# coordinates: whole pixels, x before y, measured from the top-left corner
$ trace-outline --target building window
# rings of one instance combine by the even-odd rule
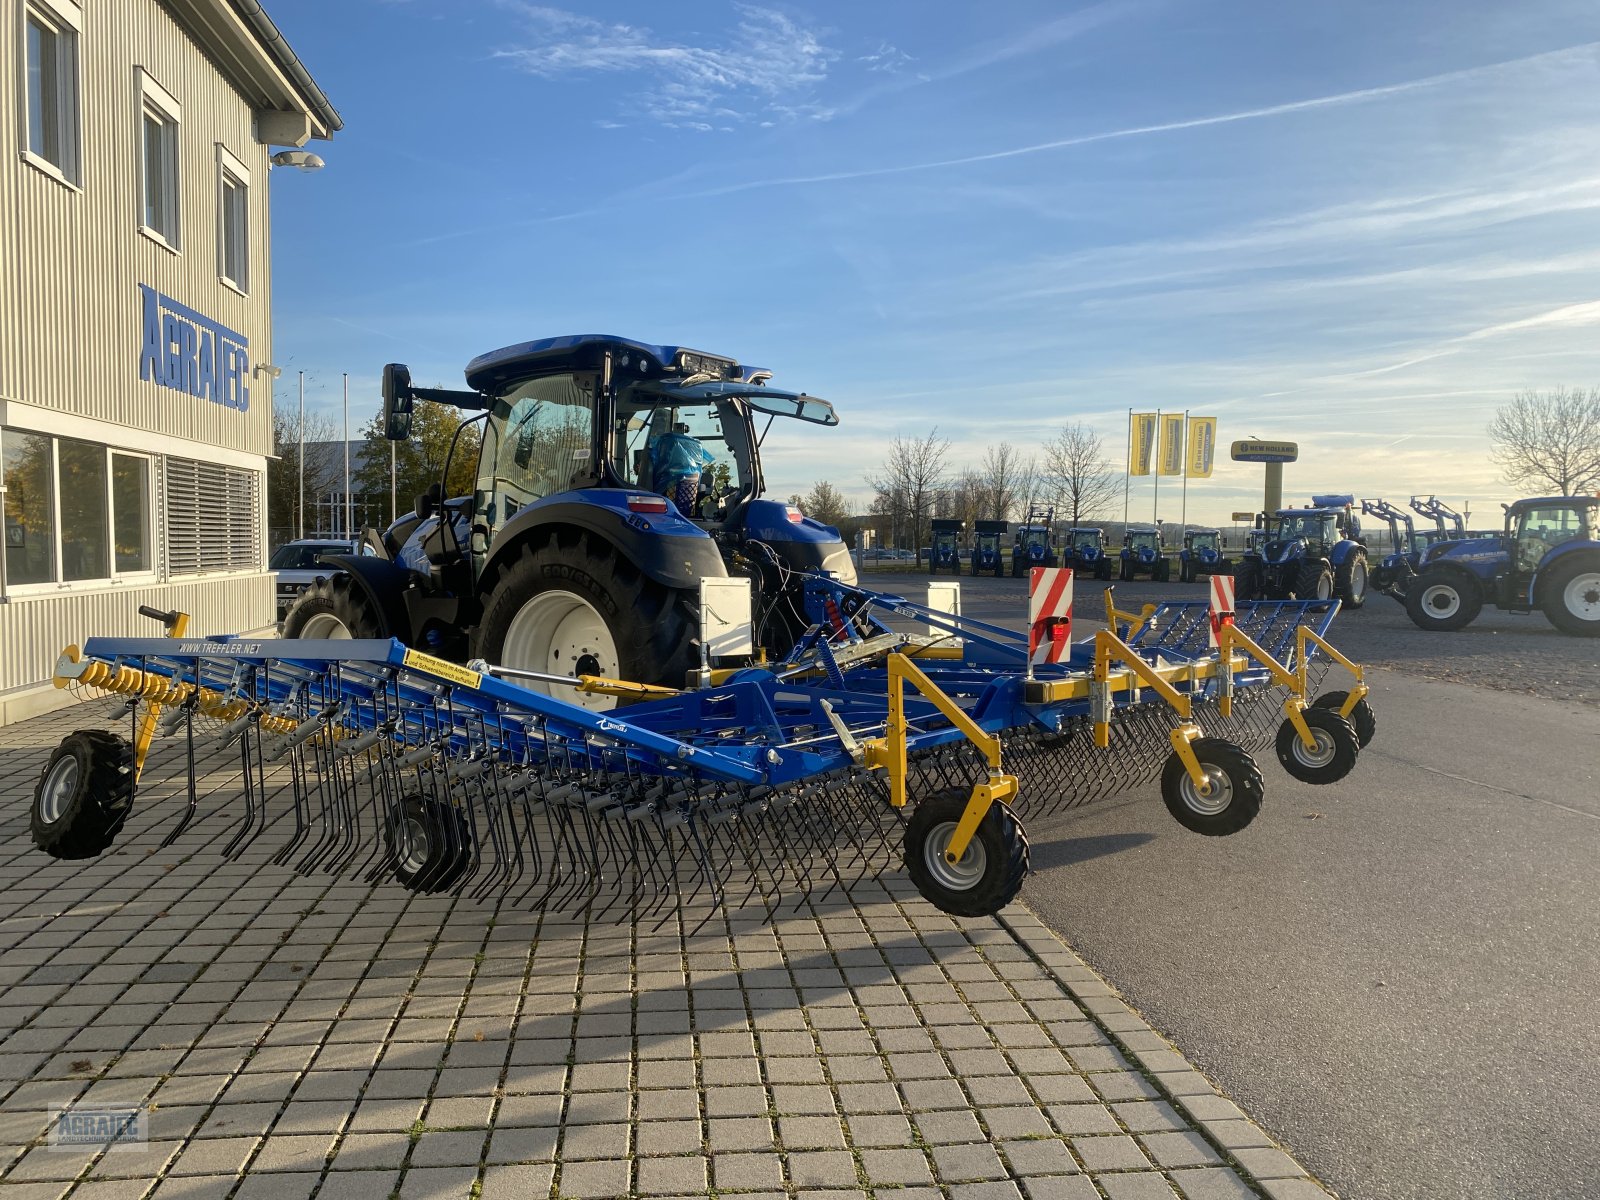
[[[167,458],[165,472],[167,574],[173,575],[261,568],[261,558],[259,538],[259,472],[185,459]]]
[[[142,230],[175,251],[180,248],[180,145],[181,111],[176,101],[142,70],[139,74],[141,107],[143,199]]]
[[[4,487],[5,579],[8,589],[40,584],[102,582],[153,571],[150,459],[146,456],[108,448],[96,443],[8,429],[0,431],[0,481]]]
[[[24,6],[25,58],[24,110],[26,117],[26,154],[29,161],[70,183],[79,183],[78,96],[79,92],[77,39],[80,16],[75,6],[60,0],[30,0]]]
[[[218,145],[218,212],[219,276],[226,283],[242,293],[248,292],[249,258],[248,223],[248,192],[250,176],[247,168],[223,147]]]

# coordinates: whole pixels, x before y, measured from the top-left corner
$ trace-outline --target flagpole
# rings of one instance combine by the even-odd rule
[[[1132,455],[1134,451],[1134,438],[1132,422],[1133,412],[1131,406],[1128,411],[1128,452],[1125,463],[1124,514],[1124,535],[1127,527],[1129,512],[1129,493],[1131,482],[1131,473]]]
[[[1185,433],[1183,463],[1183,477],[1180,537],[1187,528],[1186,508],[1187,502],[1187,483],[1189,472],[1189,463],[1190,451],[1188,431],[1189,410],[1184,411],[1184,427]]]
[[[298,470],[297,537],[303,540],[305,536],[304,523],[305,443],[305,371],[299,370],[299,437]]]
[[[351,493],[349,437],[348,380],[348,371],[344,375],[344,414],[343,418],[344,434],[344,497],[345,501],[344,530],[346,538],[351,536],[351,527],[353,523],[353,499]]]
[[[1152,524],[1159,530],[1159,484],[1162,452],[1163,428],[1162,410],[1158,409],[1156,413],[1154,433],[1153,460],[1154,491]]]

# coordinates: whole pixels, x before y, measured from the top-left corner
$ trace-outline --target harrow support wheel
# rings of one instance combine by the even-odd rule
[[[70,860],[92,859],[110,847],[131,809],[133,796],[132,745],[120,737],[104,731],[78,731],[65,737],[51,756],[36,787],[30,814],[30,832],[35,845],[57,859]]]
[[[1305,744],[1293,722],[1286,720],[1279,727],[1275,749],[1280,763],[1289,774],[1300,781],[1316,785],[1332,783],[1344,778],[1355,767],[1360,745],[1356,728],[1333,709],[1311,706],[1301,712],[1316,744],[1311,748]]]
[[[449,804],[417,794],[404,797],[391,819],[387,833],[389,856],[394,865],[394,878],[410,891],[428,894],[442,893],[451,889],[467,874],[473,862],[473,844],[471,826],[463,810]]]
[[[947,863],[944,853],[968,804],[968,791],[958,786],[937,791],[918,803],[907,823],[904,838],[904,859],[908,876],[924,898],[945,913],[961,916],[988,916],[999,912],[1017,896],[1029,868],[1029,842],[1011,807],[998,801],[991,804],[960,861]]]
[[[1222,738],[1199,737],[1190,744],[1206,780],[1205,792],[1196,786],[1180,756],[1174,751],[1168,758],[1162,774],[1161,787],[1163,798],[1170,813],[1183,827],[1207,836],[1224,836],[1240,831],[1252,822],[1259,811],[1264,792],[1262,775],[1254,760],[1241,746]]]
[[[1373,739],[1377,726],[1375,714],[1370,704],[1364,698],[1358,701],[1346,719],[1355,729],[1359,746],[1364,749]],[[1312,702],[1311,707],[1315,709],[1326,709],[1340,712],[1349,697],[1346,691],[1336,691],[1323,694]]]

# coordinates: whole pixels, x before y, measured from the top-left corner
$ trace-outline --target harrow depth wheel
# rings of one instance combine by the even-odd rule
[[[1346,718],[1355,730],[1359,746],[1364,749],[1372,740],[1376,731],[1376,720],[1374,711],[1364,697],[1355,706]],[[1310,706],[1315,709],[1326,709],[1338,712],[1344,706],[1349,694],[1344,691],[1334,691],[1317,697]]]
[[[392,815],[388,831],[389,850],[396,880],[410,891],[430,894],[448,891],[466,875],[474,860],[471,826],[464,812],[451,805],[414,794],[403,798],[397,813]]]
[[[1315,743],[1315,747],[1306,746],[1292,723],[1286,719],[1280,726],[1276,740],[1276,753],[1284,769],[1294,778],[1310,784],[1328,784],[1342,779],[1354,768],[1359,752],[1358,734],[1352,723],[1330,708],[1310,707],[1302,711]]]
[[[30,813],[30,830],[35,846],[58,859],[77,860],[95,857],[111,846],[131,807],[133,792],[131,747],[124,739],[104,731],[78,731],[64,738],[49,760],[38,783]]]
[[[955,787],[936,792],[918,803],[906,825],[904,845],[905,865],[910,880],[927,900],[942,911],[958,916],[986,916],[996,914],[1017,896],[1029,868],[1029,847],[1026,835],[1011,809],[1001,802],[992,803],[962,857],[951,864],[944,855],[969,800],[966,789]]]
[[[1205,777],[1206,789],[1197,788],[1176,751],[1169,755],[1162,774],[1161,787],[1163,798],[1172,816],[1184,827],[1207,836],[1224,836],[1240,831],[1252,822],[1259,811],[1264,792],[1262,776],[1253,758],[1240,746],[1224,739],[1206,737],[1193,740],[1191,746]]]

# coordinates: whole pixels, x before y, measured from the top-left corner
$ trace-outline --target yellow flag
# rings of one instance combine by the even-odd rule
[[[1181,414],[1162,414],[1159,447],[1157,458],[1157,474],[1163,476],[1176,476],[1182,474],[1184,465],[1184,449],[1185,417]]]
[[[1129,475],[1144,476],[1151,474],[1156,428],[1157,413],[1135,413],[1130,415]]]
[[[1209,478],[1213,471],[1216,435],[1216,418],[1204,417],[1191,417],[1188,423],[1188,447],[1186,471],[1190,478]]]

